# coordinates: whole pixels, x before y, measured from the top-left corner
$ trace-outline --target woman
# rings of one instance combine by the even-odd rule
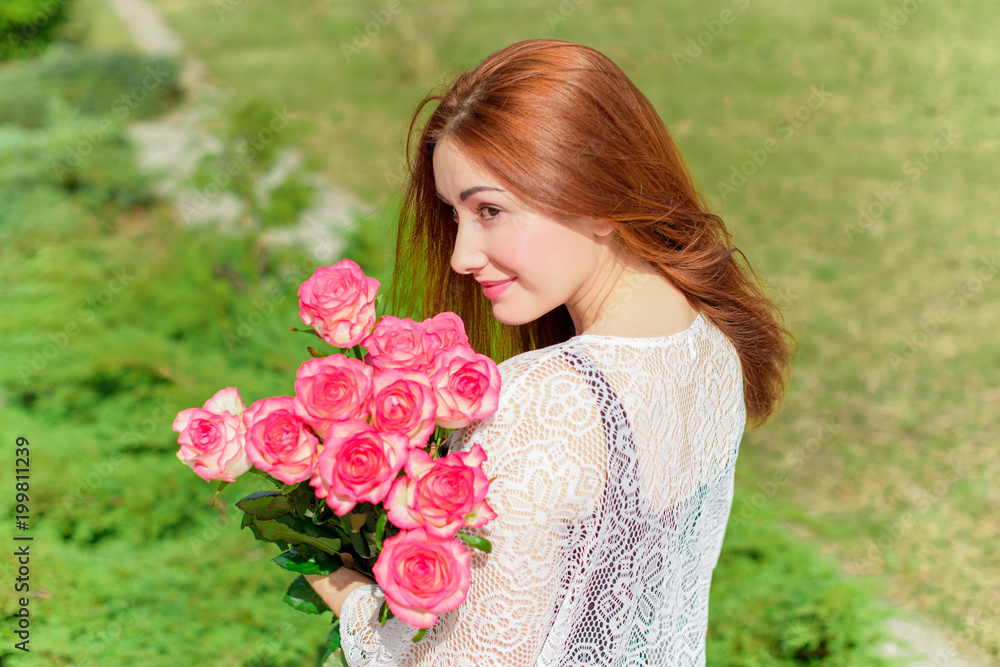
[[[419,135],[399,229],[395,280],[398,300],[408,298],[404,285],[421,292],[422,317],[450,309],[464,318],[472,345],[505,360],[497,414],[452,434],[451,449],[485,448],[491,487],[488,500],[499,516],[481,532],[494,544],[490,555],[475,552],[469,597],[458,610],[443,615],[420,643],[412,643],[413,629],[392,618],[383,628],[374,617],[383,597],[374,583],[350,569],[308,579],[342,620],[345,654],[352,665],[670,665],[703,665],[709,586],[731,508],[734,464],[746,419],[761,425],[779,406],[790,354],[787,333],[747,267],[741,266],[721,219],[708,212],[677,149],[650,103],[612,62],[595,50],[562,40],[541,39],[519,42],[490,56],[438,96],[428,96],[412,116],[410,137],[422,108],[431,100],[440,101]]]

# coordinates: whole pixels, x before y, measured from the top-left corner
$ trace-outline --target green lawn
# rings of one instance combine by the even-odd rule
[[[996,161],[1000,90],[993,81],[1000,51],[991,4],[978,0],[960,5],[926,2],[710,2],[668,7],[650,0],[614,7],[591,2],[414,3],[407,0],[358,54],[351,50],[357,35],[389,2],[153,0],[165,19],[238,102],[264,97],[296,114],[310,165],[373,204],[372,224],[389,209],[401,163],[402,126],[417,101],[451,71],[518,39],[553,35],[591,45],[612,57],[649,97],[681,145],[700,183],[782,305],[800,345],[784,409],[771,424],[744,437],[728,549],[763,521],[781,524],[837,561],[843,573],[878,580],[888,600],[940,624],[958,647],[985,662],[1000,659],[1000,561],[995,534],[1000,521],[1000,461],[992,453],[1000,391],[999,309],[1000,237]],[[10,195],[0,206],[5,321],[0,328],[11,353],[1,361],[4,443],[20,432],[32,436],[41,515],[33,564],[42,586],[34,642],[48,650],[13,664],[167,664],[185,649],[193,664],[306,665],[324,636],[323,628],[276,601],[287,578],[226,512],[206,511],[211,489],[174,460],[170,424],[176,410],[201,404],[215,388],[235,383],[248,401],[268,395],[301,361],[301,342],[281,329],[297,322],[293,276],[261,268],[253,241],[218,241],[203,231],[176,235],[162,207],[85,214],[73,204]],[[81,0],[76,26],[96,46],[128,49],[116,20],[98,0]],[[98,316],[25,382],[18,373],[49,340],[89,307]],[[223,342],[275,289],[288,294],[262,326],[232,348]],[[113,269],[135,276],[121,298],[98,304],[101,290],[114,285]],[[32,229],[42,224],[58,243],[46,245]],[[156,485],[129,484],[156,470]]]
[[[491,6],[409,3],[348,63],[343,47],[384,3],[293,3],[280,9],[267,3],[245,1],[223,14],[192,0],[155,0],[170,23],[235,96],[269,95],[299,112],[313,128],[305,145],[319,168],[379,206],[393,193],[386,176],[399,170],[401,127],[415,103],[447,73],[520,38],[554,36],[589,44],[611,56],[650,98],[683,148],[699,181],[783,304],[800,346],[784,410],[770,426],[745,438],[736,513],[753,514],[763,499],[841,560],[848,574],[885,574],[891,600],[940,622],[962,647],[1000,657],[1000,623],[994,615],[1000,561],[992,535],[1000,517],[1000,497],[994,485],[1000,466],[992,451],[1000,386],[998,244],[996,166],[1000,89],[993,83],[1000,47],[993,33],[996,13],[985,0],[960,4],[840,1],[797,4],[773,2],[635,3],[614,8],[598,4],[514,1]]]

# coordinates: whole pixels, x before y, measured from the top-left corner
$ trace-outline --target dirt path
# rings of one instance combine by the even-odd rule
[[[904,663],[906,667],[980,667],[976,664],[960,656],[957,650],[938,629],[917,619],[900,617],[888,620],[888,628],[898,641],[884,647],[884,654],[888,657],[899,657],[909,661]]]
[[[243,216],[243,203],[231,192],[193,188],[190,179],[202,158],[220,152],[223,148],[219,139],[206,129],[232,106],[232,99],[212,82],[208,70],[202,62],[185,53],[183,44],[146,0],[107,0],[141,51],[147,55],[177,58],[183,61],[181,84],[187,95],[187,102],[167,116],[150,121],[132,122],[126,130],[137,149],[139,166],[155,176],[157,194],[173,204],[177,218],[187,224],[214,224],[224,231],[239,227]],[[354,224],[359,216],[374,208],[315,173],[306,177],[315,192],[313,205],[288,226],[269,230],[260,236],[261,242],[271,245],[297,244],[311,253],[319,262],[332,263],[342,256],[342,230]],[[260,178],[257,185],[265,195],[282,183],[300,166],[302,156],[297,150],[289,150],[281,155],[272,169]]]

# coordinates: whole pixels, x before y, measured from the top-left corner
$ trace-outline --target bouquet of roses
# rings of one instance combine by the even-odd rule
[[[376,317],[378,280],[365,276],[357,264],[346,258],[331,267],[321,267],[299,288],[300,316],[309,329],[291,329],[315,335],[341,351],[326,355],[308,346],[312,358],[300,365],[294,385],[294,395],[261,399],[246,407],[236,387],[223,388],[200,408],[181,410],[173,424],[180,446],[177,457],[205,480],[220,479],[219,491],[247,471],[270,479],[278,489],[250,494],[236,504],[244,513],[243,524],[260,540],[276,543],[283,551],[273,562],[300,575],[291,585],[284,600],[301,611],[320,614],[328,609],[302,575],[331,573],[345,564],[374,578],[386,595],[380,619],[393,615],[419,630],[413,640],[418,641],[441,613],[457,608],[465,599],[469,587],[472,547],[489,552],[489,542],[465,530],[482,527],[496,516],[486,501],[489,483],[481,466],[487,457],[477,444],[468,452],[446,453],[446,432],[492,415],[497,410],[500,376],[494,361],[470,348],[461,318],[448,311],[420,323],[387,315]],[[340,645],[336,618],[329,653]]]

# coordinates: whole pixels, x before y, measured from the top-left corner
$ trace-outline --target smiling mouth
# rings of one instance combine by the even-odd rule
[[[491,283],[481,283],[481,288],[484,296],[489,299],[493,299],[498,297],[506,291],[510,284],[516,280],[516,278],[512,278],[507,280],[490,284]]]

